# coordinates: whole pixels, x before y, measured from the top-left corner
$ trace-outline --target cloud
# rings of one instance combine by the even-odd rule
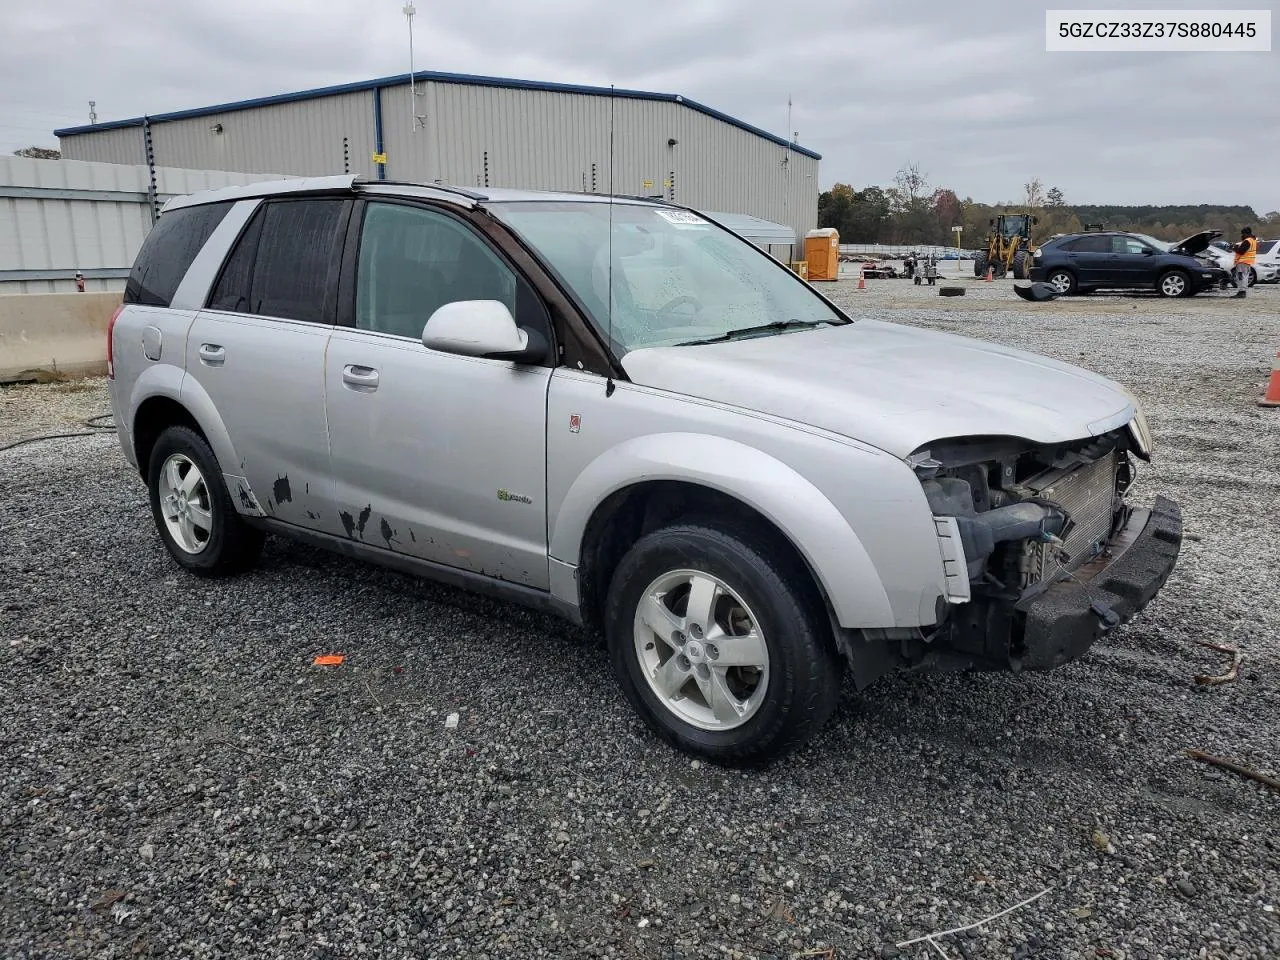
[[[1033,175],[1064,190],[1069,201],[1132,203],[1250,203],[1260,212],[1280,208],[1280,186],[1266,172],[1280,149],[1280,106],[1270,92],[1280,78],[1276,54],[1050,54],[1044,51],[1044,8],[1102,6],[1089,1],[1059,0],[1039,6],[984,0],[955,5],[918,0],[846,0],[817,12],[764,0],[652,0],[644,5],[603,4],[596,0],[476,0],[445,5],[422,0],[414,25],[418,68],[663,90],[685,95],[785,136],[788,94],[793,100],[792,126],[803,144],[822,153],[821,181],[887,184],[902,164],[917,161],[935,184],[987,202],[1014,198]],[[90,98],[102,120],[197,106],[407,71],[408,33],[398,0],[226,0],[208,5],[156,0],[66,0],[55,7],[0,0],[7,50],[0,62],[0,151],[52,140],[52,128],[85,121]],[[1127,0],[1126,7],[1204,6],[1190,0]]]

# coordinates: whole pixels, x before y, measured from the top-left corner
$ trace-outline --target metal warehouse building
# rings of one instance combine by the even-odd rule
[[[422,72],[384,78],[190,110],[58,130],[63,158],[262,174],[319,175],[349,172],[385,179],[446,182],[455,185],[608,192],[610,184],[610,132],[613,127],[613,193],[663,197],[709,211],[742,214],[790,226],[799,238],[816,226],[819,154],[679,95],[453,74]]]

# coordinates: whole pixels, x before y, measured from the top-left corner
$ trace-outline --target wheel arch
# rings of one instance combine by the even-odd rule
[[[803,565],[840,626],[892,626],[894,616],[884,585],[859,537],[829,499],[790,466],[753,447],[720,437],[691,434],[663,434],[634,439],[601,454],[576,478],[555,517],[550,543],[550,557],[577,569],[577,605],[586,623],[597,622],[610,577],[627,548],[649,530],[684,517],[713,515],[753,524]]]
[[[187,425],[201,435],[210,446],[224,475],[234,474],[239,463],[228,431],[207,393],[180,368],[158,365],[147,370],[138,379],[131,392],[129,427],[131,445],[141,474],[146,476],[150,451],[165,428],[175,424]]]

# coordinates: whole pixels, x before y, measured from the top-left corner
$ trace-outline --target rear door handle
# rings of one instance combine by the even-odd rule
[[[359,365],[349,364],[343,367],[343,381],[345,385],[358,391],[369,392],[376,390],[379,383],[379,374],[376,369]]]
[[[198,349],[198,354],[202,363],[211,366],[223,365],[225,359],[225,349],[220,345],[206,343],[202,343]]]

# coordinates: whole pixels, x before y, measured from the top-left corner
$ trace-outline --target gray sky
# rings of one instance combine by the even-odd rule
[[[1261,214],[1280,208],[1280,53],[1113,54],[1045,53],[1045,8],[1268,8],[1275,0],[1076,2],[1029,3],[1006,0],[841,0],[816,7],[765,0],[649,0],[641,5],[587,0],[418,0],[415,37],[417,68],[649,89],[682,94],[785,136],[788,92],[794,100],[793,126],[802,144],[822,153],[821,183],[888,184],[903,163],[917,161],[932,183],[985,202],[1016,199],[1032,175],[1079,203],[1249,203]],[[0,153],[33,143],[55,146],[52,128],[88,122],[86,101],[95,99],[100,121],[131,117],[408,71],[407,31],[399,0],[227,0],[198,4],[175,0],[67,0],[42,6],[26,0],[0,0]],[[798,13],[809,8],[825,11],[809,23]]]

